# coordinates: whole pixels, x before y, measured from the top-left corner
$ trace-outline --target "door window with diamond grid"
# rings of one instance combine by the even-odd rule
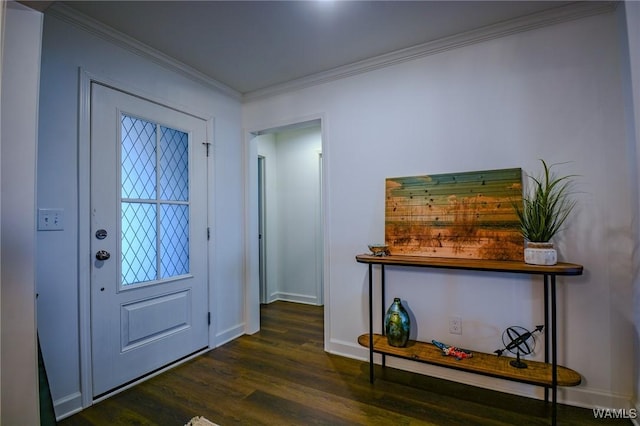
[[[189,142],[187,133],[138,118],[122,114],[121,120],[121,282],[124,287],[189,274]]]

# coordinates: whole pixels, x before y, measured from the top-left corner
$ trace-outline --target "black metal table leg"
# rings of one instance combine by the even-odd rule
[[[549,275],[545,273],[544,278],[544,322],[545,330],[544,337],[545,341],[544,350],[544,362],[549,363],[549,311]],[[549,402],[549,387],[544,387],[545,402]]]
[[[556,311],[556,275],[551,275],[551,313],[552,341],[551,345],[552,357],[552,425],[556,426],[557,416],[557,344]]]
[[[383,336],[386,334],[385,329],[385,299],[386,301],[385,292],[385,269],[384,264],[381,264],[381,329],[381,333]],[[382,353],[382,367],[386,367],[386,355]]]
[[[369,359],[370,379],[370,383],[374,383],[374,376],[373,343],[373,273],[372,264],[369,264],[369,328]]]

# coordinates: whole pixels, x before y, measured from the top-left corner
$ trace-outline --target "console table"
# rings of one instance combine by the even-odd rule
[[[445,258],[400,255],[378,256],[364,254],[355,256],[358,263],[368,264],[369,290],[369,333],[358,337],[359,344],[369,348],[369,364],[370,382],[374,383],[374,353],[381,353],[384,368],[387,355],[440,366],[545,387],[545,401],[549,402],[549,388],[552,392],[552,424],[556,425],[557,409],[557,386],[576,386],[582,381],[579,373],[557,364],[556,307],[556,276],[581,276],[584,266],[570,263],[558,263],[552,266],[529,265],[522,262],[509,261]],[[468,270],[541,275],[544,288],[544,311],[545,333],[544,362],[527,361],[528,368],[520,369],[510,366],[508,362],[514,358],[473,351],[473,358],[457,361],[453,357],[443,356],[441,350],[430,343],[414,341],[410,341],[405,348],[399,348],[388,345],[384,332],[385,304],[385,265],[394,266]],[[382,334],[374,334],[373,329],[373,265],[379,265],[381,270],[381,280]]]

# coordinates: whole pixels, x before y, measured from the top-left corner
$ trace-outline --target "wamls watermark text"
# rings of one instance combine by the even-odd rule
[[[637,419],[637,409],[633,408],[629,409],[600,408],[599,408],[593,408],[593,414],[596,419]]]

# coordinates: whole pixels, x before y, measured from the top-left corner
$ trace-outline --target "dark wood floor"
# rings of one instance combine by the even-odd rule
[[[235,425],[527,425],[549,425],[549,408],[544,402],[468,386],[391,369],[377,371],[378,376],[374,385],[369,384],[367,363],[328,354],[323,351],[323,309],[319,307],[281,302],[262,307],[262,330],[255,335],[242,337],[208,353],[97,404],[60,422],[62,426],[85,425],[183,425],[192,417],[201,415],[222,426]],[[560,406],[558,410],[558,424],[574,426],[620,424],[631,425],[629,420],[611,420],[595,419],[591,410]]]

